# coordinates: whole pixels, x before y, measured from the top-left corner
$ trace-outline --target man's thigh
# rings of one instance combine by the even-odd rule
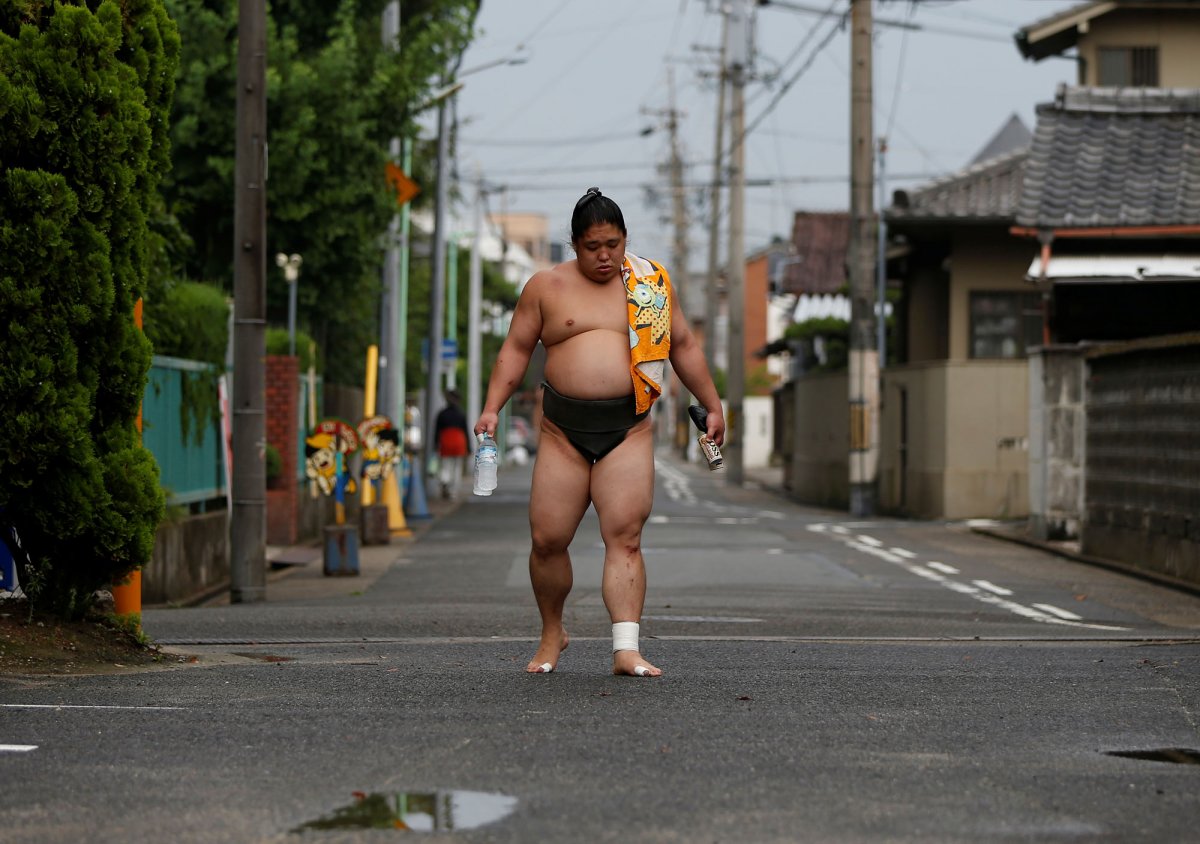
[[[600,521],[601,531],[604,536],[638,534],[649,516],[653,502],[654,474],[652,429],[647,418],[630,431],[623,442],[593,466],[591,482],[591,497]]]
[[[535,540],[549,545],[565,547],[569,544],[590,502],[589,483],[592,467],[569,442],[561,430],[546,420],[543,425],[534,467],[530,500],[530,522]]]

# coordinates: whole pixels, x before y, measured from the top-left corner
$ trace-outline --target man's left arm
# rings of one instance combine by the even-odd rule
[[[721,401],[706,362],[700,343],[692,331],[679,305],[677,296],[673,296],[671,320],[671,330],[670,361],[673,369],[683,384],[707,411],[707,437],[719,446],[724,443],[725,423]]]

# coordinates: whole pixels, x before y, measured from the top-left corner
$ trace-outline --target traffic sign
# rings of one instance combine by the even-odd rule
[[[393,187],[396,193],[397,205],[404,205],[420,194],[420,187],[406,175],[402,169],[393,162],[387,162],[385,169],[385,173],[387,180]]]

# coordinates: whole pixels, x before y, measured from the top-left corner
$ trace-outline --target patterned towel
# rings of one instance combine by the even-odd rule
[[[661,394],[666,362],[670,351],[671,289],[669,275],[661,265],[626,252],[622,273],[627,293],[629,334],[631,351],[631,372],[633,380],[637,414],[646,412]]]

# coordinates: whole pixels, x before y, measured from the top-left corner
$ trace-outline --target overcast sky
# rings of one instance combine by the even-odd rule
[[[670,150],[665,118],[673,91],[688,184],[711,181],[717,95],[713,78],[722,25],[715,0],[483,0],[478,25],[480,32],[461,65],[465,86],[457,98],[459,173],[468,179],[478,166],[487,182],[508,188],[491,199],[490,210],[545,213],[554,239],[567,240],[573,202],[593,184],[623,207],[632,251],[667,262],[671,256],[664,165]],[[887,189],[910,187],[964,167],[1013,113],[1033,129],[1036,104],[1050,100],[1059,82],[1075,83],[1075,64],[1058,58],[1035,63],[1022,59],[1011,36],[1016,29],[1076,4],[1072,0],[876,0],[875,135],[889,137]],[[746,191],[746,250],[751,252],[788,233],[796,210],[845,210],[849,201],[849,34],[833,17],[776,6],[756,10],[756,80],[747,87],[747,179],[771,182]],[[691,268],[704,267],[708,233],[697,209],[691,232]],[[795,0],[790,5],[845,12],[849,0]],[[529,58],[524,64],[471,70],[522,51]],[[653,187],[665,198],[659,208],[649,198]],[[921,28],[881,25],[888,20]]]

